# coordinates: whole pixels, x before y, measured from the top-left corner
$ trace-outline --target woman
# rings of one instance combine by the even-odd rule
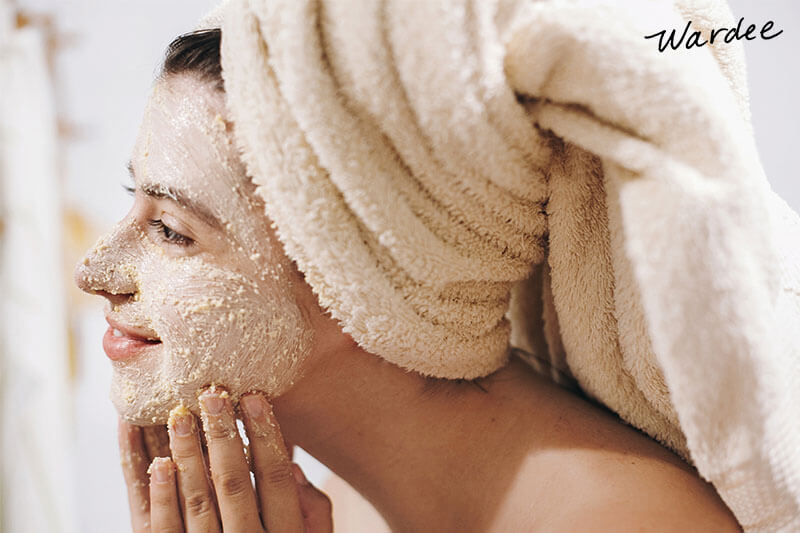
[[[330,528],[330,509],[323,494],[295,479],[284,441],[300,445],[363,494],[396,531],[590,531],[660,530],[737,531],[736,521],[712,488],[678,457],[601,408],[549,382],[517,358],[489,376],[471,381],[433,380],[394,365],[360,347],[325,310],[279,242],[239,158],[233,136],[236,125],[227,121],[219,57],[219,30],[184,35],[171,45],[162,73],[154,86],[131,160],[135,204],[125,218],[90,251],[76,269],[76,281],[83,290],[106,297],[109,328],[103,342],[114,367],[113,401],[127,423],[121,423],[121,441],[134,530],[241,531],[323,531]],[[152,455],[168,455],[155,440],[147,446],[137,426],[168,423],[171,458],[153,458],[149,485],[144,472]],[[248,436],[256,489],[252,488],[234,417],[237,402]],[[204,439],[207,444],[210,482],[205,475]],[[202,415],[203,441],[197,428],[196,415]]]

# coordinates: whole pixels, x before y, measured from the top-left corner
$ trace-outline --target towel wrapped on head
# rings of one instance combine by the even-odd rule
[[[575,380],[584,392],[686,459],[715,487],[746,531],[800,531],[800,263],[800,218],[771,190],[762,170],[752,134],[741,44],[720,42],[701,48],[659,51],[657,44],[643,36],[691,24],[707,38],[712,29],[735,24],[723,1],[551,0],[440,0],[427,2],[348,0],[230,0],[200,26],[222,25],[222,61],[228,105],[245,161],[280,238],[320,301],[362,347],[405,369],[443,378],[473,378],[489,374],[505,364],[513,346],[550,361],[555,381]]]

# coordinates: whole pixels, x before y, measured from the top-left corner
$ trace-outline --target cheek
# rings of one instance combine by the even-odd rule
[[[264,292],[260,287],[236,275],[205,269],[205,271],[183,276],[172,283],[165,290],[153,295],[152,314],[154,327],[162,339],[166,351],[164,363],[171,365],[180,364],[180,375],[185,379],[194,381],[224,371],[227,378],[234,370],[235,363],[240,369],[261,362],[271,327],[276,319],[270,312],[276,307],[271,300],[282,298],[279,292]]]
[[[196,394],[201,387],[214,383],[228,388],[234,400],[246,392],[257,389],[271,396],[281,395],[296,380],[302,363],[311,351],[313,332],[293,297],[283,269],[271,271],[267,265],[261,265],[261,271],[270,273],[255,280],[191,258],[179,260],[165,258],[157,264],[143,266],[140,286],[141,310],[152,328],[162,340],[161,348],[150,360],[137,362],[135,379],[139,386],[147,384],[137,394],[152,398],[147,404],[147,418],[161,421],[179,401],[196,408]]]

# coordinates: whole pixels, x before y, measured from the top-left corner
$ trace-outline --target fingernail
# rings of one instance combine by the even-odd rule
[[[228,396],[226,391],[221,393],[206,391],[200,397],[201,404],[206,412],[211,415],[218,415],[223,412],[225,405],[225,401]]]
[[[292,472],[295,480],[298,484],[303,485],[308,485],[310,484],[304,474],[301,468],[297,464],[293,462],[291,465]]]
[[[169,427],[178,437],[187,437],[193,433],[194,433],[194,417],[191,415],[179,415],[177,414],[169,417]]]
[[[274,437],[280,433],[277,427],[272,414],[272,406],[262,394],[255,393],[241,398],[240,405],[246,416],[247,433],[255,437]]]
[[[169,482],[172,474],[171,461],[168,457],[156,457],[151,464],[149,471],[152,481],[158,483],[164,483]]]
[[[246,414],[252,419],[256,421],[263,421],[265,413],[263,402],[263,399],[257,393],[243,397],[240,401],[240,403],[243,407]]]

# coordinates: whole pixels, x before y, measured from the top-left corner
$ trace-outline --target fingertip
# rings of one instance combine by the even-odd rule
[[[206,424],[209,416],[215,417],[224,416],[234,416],[229,392],[225,389],[217,386],[213,386],[203,390],[198,397],[199,401],[201,418]]]
[[[297,463],[292,462],[291,465],[292,472],[296,482],[300,485],[306,486],[310,485],[301,468]]]
[[[309,483],[305,484],[299,485],[297,490],[300,508],[307,531],[333,532],[333,524],[332,517],[333,503],[328,495]]]
[[[245,395],[240,400],[239,405],[242,413],[246,431],[249,438],[263,438],[268,440],[275,441],[280,437],[281,444],[284,444],[281,436],[279,427],[273,413],[271,405],[263,395],[259,393]]]
[[[152,461],[148,470],[150,474],[149,493],[151,527],[153,531],[184,531],[181,517],[176,484],[174,463],[170,457],[155,457]]]
[[[148,468],[147,472],[150,476],[151,482],[160,483],[167,483],[171,481],[174,474],[175,465],[174,464],[170,457],[155,457]]]
[[[240,405],[244,414],[251,419],[255,421],[265,421],[271,414],[271,406],[264,396],[258,392],[250,392],[240,398]]]

